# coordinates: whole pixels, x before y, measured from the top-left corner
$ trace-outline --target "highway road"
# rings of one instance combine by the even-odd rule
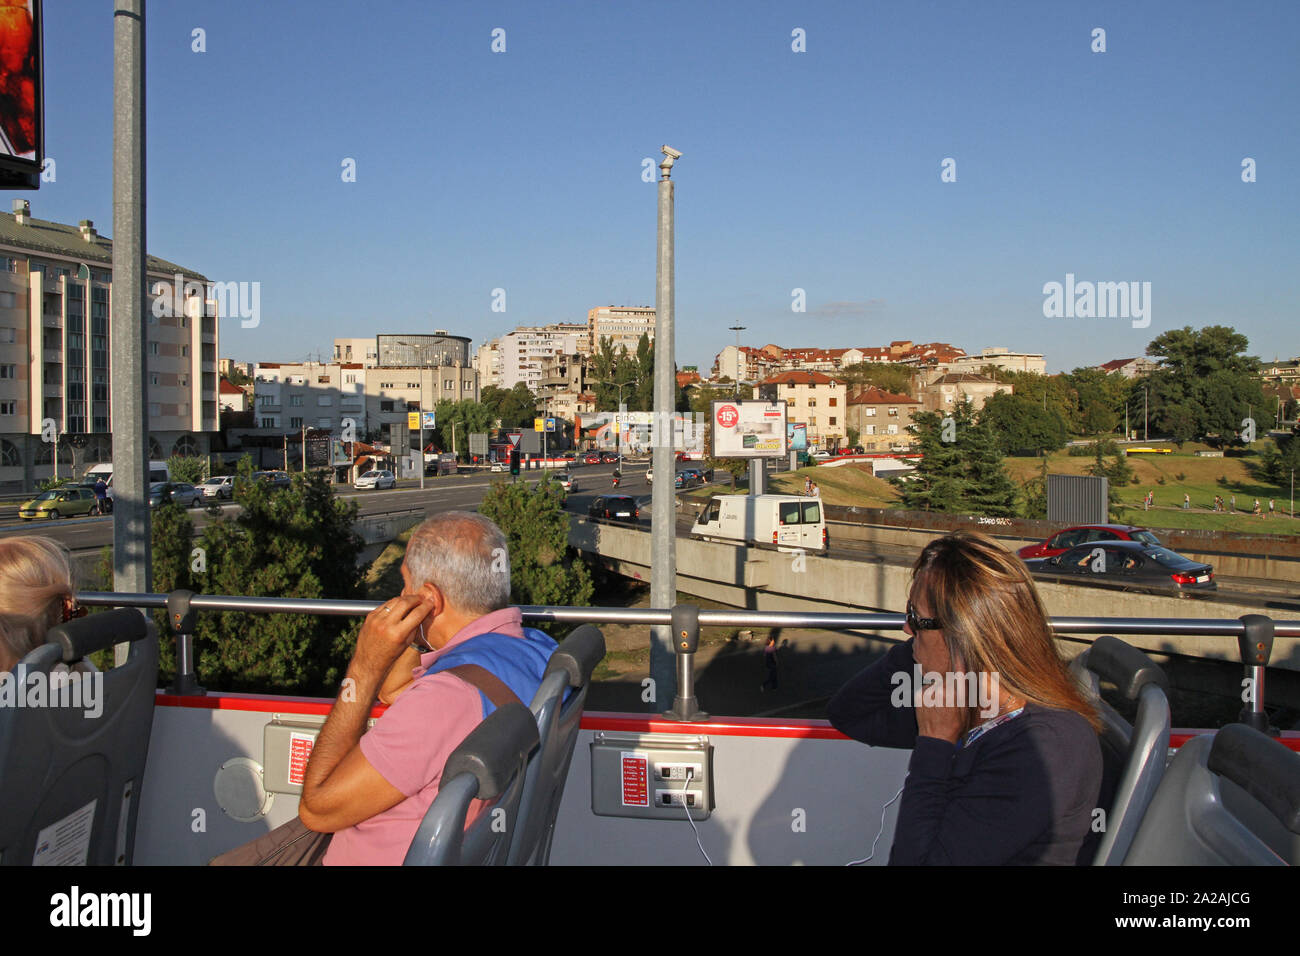
[[[421,508],[430,514],[448,510],[474,510],[493,481],[512,480],[509,474],[477,472],[427,479],[424,491],[411,481],[402,481],[397,489],[383,491],[342,488],[337,492],[341,498],[357,501],[361,516]],[[577,484],[566,500],[566,510],[585,517],[590,502],[600,494],[629,494],[640,501],[643,518],[641,525],[648,529],[652,486],[644,480],[647,463],[625,463],[619,489],[612,488],[612,464],[583,466],[572,470]],[[60,541],[83,560],[112,542],[112,516],[97,516],[36,522],[17,519],[0,523],[0,538],[24,534],[42,534]],[[1300,610],[1300,598],[1294,586],[1276,585],[1256,579],[1237,579],[1219,576],[1220,589],[1209,598],[1257,605],[1263,610]],[[916,549],[908,546],[837,540],[832,525],[830,556],[853,560],[911,565],[916,557]],[[198,532],[212,519],[204,508],[194,508],[190,514]],[[677,536],[686,536],[692,523],[689,516],[678,516]],[[546,473],[533,471],[523,473],[519,479],[534,483]],[[224,515],[233,515],[240,506],[228,502],[222,506]],[[713,487],[726,494],[728,484],[722,481]]]

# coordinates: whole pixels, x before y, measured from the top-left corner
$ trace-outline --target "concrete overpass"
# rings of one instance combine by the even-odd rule
[[[785,553],[767,548],[744,548],[677,537],[677,589],[681,592],[736,607],[758,610],[869,610],[899,613],[906,607],[911,568],[897,564]],[[1228,619],[1261,612],[1260,606],[1120,592],[1102,588],[1040,582],[1036,584],[1050,616]],[[618,574],[648,582],[650,578],[650,533],[636,528],[575,518],[571,523],[570,544],[597,556],[603,565]],[[1174,635],[1129,636],[1125,640],[1149,652],[1240,662],[1236,638]],[[1270,666],[1300,672],[1300,639],[1277,637]],[[1071,643],[1081,650],[1090,637],[1061,637],[1068,656]],[[1280,612],[1277,618],[1290,620],[1295,614]]]

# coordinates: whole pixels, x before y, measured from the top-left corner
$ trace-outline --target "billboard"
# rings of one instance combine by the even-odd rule
[[[0,6],[0,188],[35,189],[39,187],[44,145],[43,94],[42,0],[9,0]]]
[[[751,458],[780,457],[786,454],[787,428],[787,402],[741,401],[716,401],[712,403],[712,445],[714,458]]]
[[[658,422],[662,417],[650,411],[625,411],[618,413],[610,412],[582,413],[576,419],[583,439],[594,441],[597,448],[613,450],[619,444],[625,455],[638,456],[649,454],[658,442],[659,435]],[[672,446],[690,460],[703,458],[705,429],[703,425],[703,415],[689,412],[675,412],[671,414]],[[670,416],[664,415],[661,420],[668,422]]]
[[[787,431],[788,449],[791,451],[803,451],[807,449],[807,428],[806,423],[787,423]]]

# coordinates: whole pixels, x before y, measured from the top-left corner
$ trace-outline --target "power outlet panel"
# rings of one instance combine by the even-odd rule
[[[593,813],[597,815],[685,821],[687,810],[695,821],[707,819],[714,807],[713,792],[712,748],[707,737],[696,735],[655,734],[617,734],[598,732],[590,745]]]

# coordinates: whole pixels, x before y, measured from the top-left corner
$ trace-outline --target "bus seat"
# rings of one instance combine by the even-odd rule
[[[578,628],[561,643],[550,659],[541,685],[530,706],[538,726],[540,745],[529,761],[519,815],[519,833],[511,844],[508,862],[512,865],[546,865],[549,859],[557,814],[575,745],[592,672],[605,656],[606,646],[603,634],[597,626],[588,624]]]
[[[1171,731],[1171,715],[1167,697],[1168,681],[1162,669],[1143,652],[1114,637],[1103,634],[1071,664],[1074,673],[1092,692],[1102,720],[1101,744],[1104,764],[1103,795],[1114,792],[1108,802],[1104,795],[1105,825],[1092,865],[1121,865],[1147,809],[1165,771]],[[1098,695],[1100,680],[1115,684],[1125,699],[1137,702],[1137,714],[1132,725]]]
[[[158,635],[155,626],[137,609],[125,608],[95,614],[51,628],[45,644],[29,653],[4,680],[25,675],[23,686],[10,685],[27,698],[27,706],[0,706],[0,843],[0,864],[30,865],[50,862],[131,865],[140,795],[151,731],[158,670]],[[57,663],[74,664],[89,653],[129,641],[128,661],[103,673],[71,673],[67,682],[49,672]],[[49,691],[45,706],[33,706],[32,692],[39,683]]]
[[[454,750],[444,767],[439,791],[425,815],[404,860],[404,865],[504,865],[507,861],[510,842],[517,828],[518,814],[528,756],[539,744],[536,720],[523,703],[510,703],[496,709]],[[466,828],[466,820],[473,800],[488,801],[479,816]]]
[[[1251,818],[1236,813],[1235,802],[1224,798],[1224,790],[1234,785],[1269,815],[1275,827],[1300,836],[1300,757],[1277,741],[1245,725],[1231,724],[1214,734],[1197,736],[1182,746],[1168,768],[1125,859],[1125,865],[1287,865],[1287,861],[1252,824]]]

